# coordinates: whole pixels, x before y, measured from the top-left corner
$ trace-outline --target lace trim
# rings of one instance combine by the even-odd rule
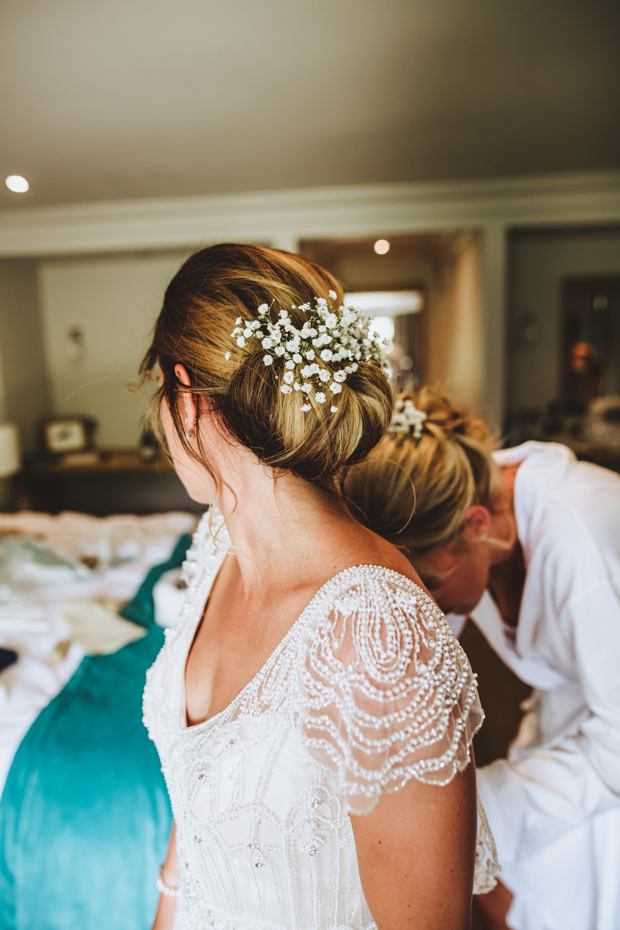
[[[476,853],[476,859],[473,894],[484,894],[489,892],[497,885],[497,876],[501,869],[497,856],[497,852],[495,843],[482,802],[478,795],[478,827]]]
[[[204,558],[217,552],[216,536],[224,522],[220,512],[214,512],[210,509],[202,516],[194,533],[181,570],[181,577],[189,587],[199,572],[204,570]],[[213,531],[215,526],[215,534]]]
[[[299,674],[302,697],[301,731],[304,743],[316,758],[337,772],[351,812],[358,814],[372,811],[382,793],[399,789],[413,776],[422,782],[445,785],[468,764],[470,742],[483,720],[475,680],[468,661],[436,604],[422,590],[403,576],[380,567],[359,566],[344,573],[338,594],[321,614],[316,628],[309,634]]]

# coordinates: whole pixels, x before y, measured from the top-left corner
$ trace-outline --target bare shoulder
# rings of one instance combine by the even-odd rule
[[[370,530],[356,523],[352,526],[345,524],[335,530],[332,543],[329,548],[329,554],[333,559],[335,573],[349,567],[360,565],[372,565],[379,566],[401,574],[426,591],[425,587],[415,569],[402,551]]]

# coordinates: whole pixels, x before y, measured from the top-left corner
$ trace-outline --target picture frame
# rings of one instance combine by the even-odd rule
[[[86,451],[92,448],[93,438],[96,424],[92,418],[81,416],[51,418],[43,422],[43,440],[46,451],[57,454]]]

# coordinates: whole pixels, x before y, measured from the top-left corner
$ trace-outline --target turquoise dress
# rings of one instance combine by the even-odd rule
[[[66,687],[38,716],[16,753],[0,803],[0,930],[148,930],[157,906],[156,875],[165,857],[172,821],[167,792],[157,753],[142,724],[142,697],[145,675],[163,644],[163,631],[154,624],[153,587],[163,573],[181,564],[191,539],[182,535],[169,561],[150,570],[135,598],[121,611],[125,617],[148,628],[146,636],[111,655],[86,657]]]

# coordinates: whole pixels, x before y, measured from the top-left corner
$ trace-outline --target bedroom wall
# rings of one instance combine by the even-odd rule
[[[98,411],[106,443],[133,446],[138,430],[133,397],[128,415],[121,412],[118,401],[141,353],[126,333],[131,317],[149,296],[138,283],[133,307],[104,299],[108,288],[94,270],[100,261],[137,263],[154,289],[140,320],[150,325],[167,275],[175,269],[173,260],[163,276],[154,278],[143,262],[159,262],[166,249],[180,260],[186,253],[209,242],[226,240],[263,242],[294,250],[302,239],[441,233],[457,230],[479,230],[481,238],[482,339],[480,373],[482,408],[498,429],[506,409],[505,390],[510,378],[505,374],[508,313],[508,241],[510,230],[620,223],[620,172],[589,173],[455,182],[361,186],[140,201],[0,210],[0,257],[9,264],[26,260],[40,263],[41,296],[50,380],[49,401],[55,412],[80,412],[89,397]],[[126,359],[109,366],[86,332],[88,359],[70,369],[66,360],[66,329],[83,319],[99,331],[94,304],[104,313],[111,313],[122,339],[112,347]],[[90,262],[96,289],[88,287],[77,266]],[[59,282],[64,273],[73,296],[62,294]],[[107,380],[107,392],[89,382]],[[48,402],[48,390],[42,386],[43,401]]]
[[[562,279],[566,276],[620,274],[620,226],[604,228],[522,230],[513,233],[510,238],[510,277],[507,398],[509,414],[524,408],[544,408],[548,401],[557,399],[559,394],[561,329],[560,324]],[[526,313],[531,328],[524,338],[519,338],[518,325]]]
[[[19,429],[22,451],[29,452],[36,450],[39,422],[51,413],[50,395],[43,341],[35,262],[30,260],[0,260],[0,418],[16,423]]]
[[[160,308],[166,285],[186,256],[186,252],[174,251],[46,260],[37,265],[45,354],[51,389],[51,405],[56,415],[88,414],[98,421],[97,444],[104,448],[135,448],[139,437],[144,404],[139,395],[128,391],[127,386],[137,380],[138,367],[149,341],[149,335]],[[82,334],[83,344],[81,348],[70,335],[76,329]]]
[[[483,343],[484,337],[481,277],[481,248],[479,234],[464,233],[453,241],[441,265],[428,315],[429,369],[429,383],[447,391],[458,401],[465,404],[477,414],[486,413],[482,401],[483,375]]]

